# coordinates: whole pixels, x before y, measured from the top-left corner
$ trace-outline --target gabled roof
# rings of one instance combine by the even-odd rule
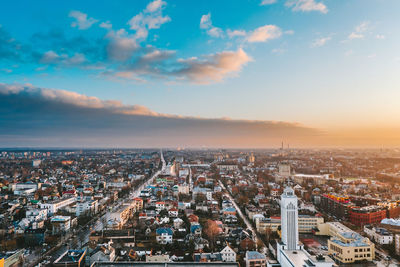
[[[172,235],[173,233],[172,229],[165,227],[161,228],[158,228],[156,231],[157,236],[158,235],[165,234]]]

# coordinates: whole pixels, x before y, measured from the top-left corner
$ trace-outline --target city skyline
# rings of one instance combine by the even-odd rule
[[[400,143],[400,110],[397,105],[400,61],[397,49],[400,40],[397,11],[400,3],[393,0],[352,0],[342,3],[330,0],[264,0],[203,2],[162,0],[155,1],[79,2],[58,3],[57,9],[51,1],[9,3],[0,12],[0,147],[228,147],[251,148],[277,147],[282,141],[293,147],[398,147]]]

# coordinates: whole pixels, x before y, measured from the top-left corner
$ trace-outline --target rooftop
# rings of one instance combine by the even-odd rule
[[[180,266],[197,267],[219,267],[223,266],[228,267],[237,267],[240,265],[237,263],[230,263],[220,262],[216,263],[208,262],[210,263],[196,262],[175,262],[157,263],[135,262],[97,262],[93,265],[96,266],[112,266],[117,267],[122,266],[151,267],[176,267]]]
[[[266,256],[265,255],[260,253],[256,251],[247,251],[246,254],[246,258],[249,260],[262,259],[266,259]]]
[[[57,264],[64,263],[72,263],[79,262],[86,252],[85,250],[68,250],[57,259],[54,263],[59,263]]]

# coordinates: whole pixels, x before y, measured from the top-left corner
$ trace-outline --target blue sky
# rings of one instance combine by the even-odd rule
[[[121,101],[125,105],[141,105],[156,113],[189,117],[290,122],[324,130],[382,127],[391,128],[400,122],[400,110],[398,106],[400,78],[400,53],[398,49],[400,43],[399,0],[299,0],[187,1],[157,0],[153,1],[15,1],[4,4],[0,12],[0,80],[5,86],[26,85],[41,88],[59,89],[107,100]]]

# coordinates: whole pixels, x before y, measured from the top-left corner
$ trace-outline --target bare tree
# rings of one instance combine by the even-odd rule
[[[219,233],[220,233],[220,229],[215,221],[208,219],[206,223],[205,222],[204,231],[205,235],[207,236],[211,244],[211,248],[214,249],[215,240]]]

